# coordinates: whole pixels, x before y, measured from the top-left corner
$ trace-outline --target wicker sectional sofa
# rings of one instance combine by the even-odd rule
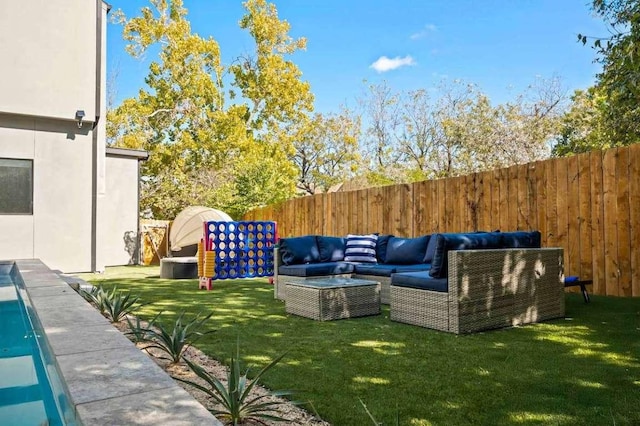
[[[378,235],[379,241],[376,247],[376,263],[345,262],[341,257],[340,237],[308,236],[281,240],[275,254],[275,298],[286,299],[284,282],[297,282],[327,276],[348,276],[381,282],[381,302],[390,304],[390,316],[391,320],[454,333],[469,333],[483,330],[537,322],[564,316],[563,252],[561,248],[540,248],[540,232],[436,234],[412,239]],[[291,257],[291,251],[299,250],[301,241],[311,249],[306,256]],[[313,238],[316,238],[317,255],[313,254]],[[399,255],[409,257],[403,262]],[[424,251],[412,254],[411,250]]]

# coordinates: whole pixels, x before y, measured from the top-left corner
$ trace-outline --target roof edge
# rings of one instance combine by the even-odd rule
[[[106,147],[106,156],[115,156],[132,158],[136,158],[139,160],[147,160],[149,156],[148,152],[144,150],[122,148]]]

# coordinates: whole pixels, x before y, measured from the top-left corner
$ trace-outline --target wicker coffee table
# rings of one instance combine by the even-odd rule
[[[308,280],[302,283],[285,282],[286,288],[286,299],[285,304],[286,312],[312,319],[322,321],[376,315],[380,313],[380,283],[373,281],[348,278],[325,278],[314,280]]]

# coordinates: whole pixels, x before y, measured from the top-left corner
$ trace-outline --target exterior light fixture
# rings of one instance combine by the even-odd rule
[[[85,115],[85,114],[84,110],[77,110],[75,113],[75,120],[76,118],[78,128],[82,128],[83,123],[83,119]]]

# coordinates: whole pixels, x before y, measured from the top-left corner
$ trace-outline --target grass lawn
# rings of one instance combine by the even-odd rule
[[[322,418],[336,425],[364,425],[372,424],[358,400],[364,401],[377,420],[392,426],[398,414],[402,425],[520,424],[591,425],[640,425],[640,299],[593,296],[591,304],[585,304],[580,294],[566,294],[566,319],[516,328],[459,336],[389,321],[388,306],[378,316],[327,322],[319,322],[285,314],[284,303],[273,299],[273,287],[264,279],[216,281],[213,291],[198,290],[197,280],[159,280],[158,267],[119,267],[107,269],[104,275],[81,275],[88,281],[129,290],[151,304],[143,307],[138,314],[145,319],[162,310],[168,318],[173,318],[182,310],[193,314],[214,311],[209,327],[216,330],[195,345],[214,358],[227,361],[239,336],[243,361],[254,366],[261,366],[283,352],[289,351],[285,359],[265,376],[264,383],[273,390],[295,390],[297,399],[309,402]]]

